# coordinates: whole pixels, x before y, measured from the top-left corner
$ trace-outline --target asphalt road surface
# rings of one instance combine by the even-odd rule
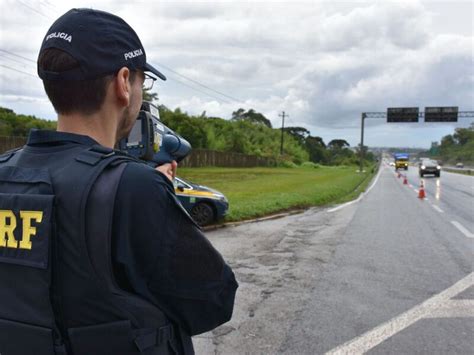
[[[232,320],[211,332],[194,337],[196,354],[474,354],[474,281],[473,265],[474,245],[474,177],[441,172],[441,178],[427,177],[423,178],[427,199],[418,199],[420,180],[413,166],[406,172],[407,184],[403,184],[404,176],[398,178],[393,168],[383,165],[373,187],[360,201],[332,208],[311,209],[304,213],[270,221],[247,224],[206,233],[208,237],[234,268],[240,285]]]

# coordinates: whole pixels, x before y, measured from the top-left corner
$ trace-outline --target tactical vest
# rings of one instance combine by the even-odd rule
[[[67,354],[80,355],[109,354],[168,354],[177,351],[173,327],[158,307],[144,299],[121,289],[116,283],[113,275],[111,251],[112,223],[115,195],[120,177],[130,159],[113,150],[99,146],[72,145],[70,149],[61,149],[45,154],[39,154],[27,146],[18,151],[0,155],[0,355],[38,355]]]

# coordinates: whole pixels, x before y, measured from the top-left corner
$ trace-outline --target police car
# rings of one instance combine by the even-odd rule
[[[198,224],[203,226],[221,220],[227,213],[229,204],[227,198],[219,191],[200,185],[195,184],[178,177],[177,176],[174,180],[175,193],[183,206]]]

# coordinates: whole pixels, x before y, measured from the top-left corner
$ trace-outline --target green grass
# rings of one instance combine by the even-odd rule
[[[229,200],[230,208],[225,221],[235,221],[258,217],[286,210],[324,205],[337,202],[343,202],[357,197],[365,188],[373,177],[372,167],[368,168],[366,173],[360,174],[356,172],[357,168],[353,166],[331,167],[322,167],[274,168],[185,168],[178,169],[178,175],[190,181],[214,188],[224,193]]]

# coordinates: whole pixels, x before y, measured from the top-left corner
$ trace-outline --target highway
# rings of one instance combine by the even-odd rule
[[[336,207],[310,209],[304,213],[279,219],[226,228],[207,233],[210,240],[231,264],[240,283],[233,320],[217,329],[194,338],[197,354],[456,354],[472,354],[474,347],[474,277],[473,270],[474,242],[473,205],[474,177],[442,172],[440,179],[426,176],[423,180],[427,199],[418,199],[420,180],[417,169],[411,166],[399,179],[391,166],[383,165],[372,188],[359,201]]]
[[[403,170],[401,173],[406,175],[409,183],[413,185],[417,190],[420,186],[420,182],[423,182],[428,199],[438,212],[445,213],[447,218],[458,221],[470,231],[474,231],[474,180],[471,176],[441,171],[441,178],[437,178],[432,175],[426,175],[422,178],[419,177],[417,167],[410,167],[406,174]]]

